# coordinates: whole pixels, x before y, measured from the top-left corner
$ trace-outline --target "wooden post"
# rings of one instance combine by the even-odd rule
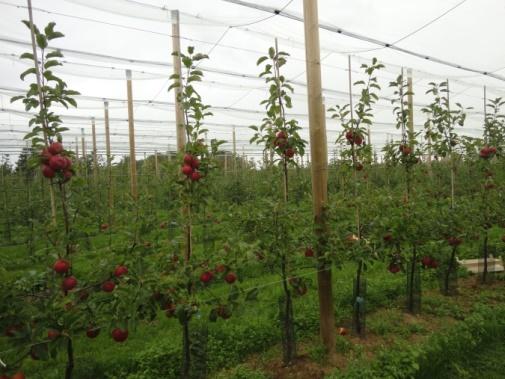
[[[320,255],[324,250],[327,229],[325,213],[325,208],[327,204],[327,178],[328,174],[327,155],[326,118],[322,98],[318,11],[317,6],[317,0],[303,0],[303,6],[305,39],[307,84],[310,139],[310,148],[312,163],[311,167],[313,202],[313,210],[315,222],[315,228],[319,241],[316,254]],[[334,357],[335,349],[335,325],[332,292],[331,265],[326,262],[320,268],[317,275],[320,318],[320,335],[330,357]]]
[[[232,160],[233,158],[233,172],[236,173],[236,164],[237,166],[236,157],[236,136],[235,127],[233,127],[232,135],[233,147]]]
[[[179,100],[181,95],[181,88],[179,87],[174,88],[175,98],[176,133],[177,143],[177,150],[184,152],[187,138],[187,134],[182,105]],[[174,74],[180,78],[182,77],[181,62],[180,56],[177,55],[180,53],[180,39],[179,16],[179,11],[174,9],[171,13],[172,25],[172,41]],[[191,213],[191,209],[188,207],[183,207],[182,212],[183,216],[186,220],[185,231],[184,253],[185,261],[187,264],[190,259],[192,251],[192,236]]]
[[[228,165],[228,153],[226,150],[224,153],[224,175],[227,175]]]
[[[80,166],[79,146],[78,136],[76,136],[75,139],[75,144],[76,148],[75,146],[76,159]]]
[[[408,127],[409,145],[413,148],[415,138],[414,131],[414,122],[413,99],[413,87],[412,70],[407,68],[407,83],[408,115]]]
[[[158,153],[157,150],[155,150],[154,155],[155,172],[156,177],[159,178],[160,175],[159,174],[158,157]]]
[[[38,89],[39,107],[40,111],[43,111],[43,107],[44,101],[42,91],[42,76],[40,70],[38,56],[35,33],[35,26],[33,20],[33,16],[32,5],[31,0],[27,0],[27,5],[29,17],[30,25],[31,42],[36,79]],[[50,196],[51,214],[51,218],[53,226],[57,226],[57,217],[55,197],[54,192],[53,185],[53,179],[50,179],[49,192]],[[43,122],[42,127],[43,134],[44,138],[44,144],[47,149],[49,143],[46,129],[48,126],[46,122]]]
[[[98,162],[97,151],[96,136],[95,119],[93,116],[92,121],[92,145],[93,165],[93,173],[95,184],[96,185],[98,185]]]
[[[484,102],[483,106],[484,106],[483,110],[484,114],[484,142],[487,146],[489,137],[488,135],[488,131],[486,127],[487,119],[487,95],[486,86],[484,86],[483,89]]]
[[[88,175],[87,154],[86,147],[85,136],[84,132],[84,128],[81,128],[81,147],[82,151],[81,152],[82,156],[82,160],[84,175],[87,179]]]
[[[136,200],[138,196],[137,189],[136,159],[135,145],[134,124],[133,104],[132,83],[132,77],[131,70],[126,70],[127,86],[128,115],[129,133],[129,142],[130,164],[130,178],[131,194],[132,198]]]
[[[182,74],[180,57],[173,54],[180,53],[180,38],[179,15],[179,10],[171,10],[172,30],[172,47],[174,74],[181,78]],[[181,90],[180,86],[174,89],[175,97],[176,135],[177,141],[177,147],[178,151],[184,151],[186,142],[186,132],[185,128],[184,115],[181,103],[178,101],[180,96]]]
[[[109,223],[111,223],[111,218],[113,206],[113,191],[112,184],[113,186],[112,177],[112,161],[110,140],[109,117],[109,113],[108,102],[104,100],[104,114],[105,134],[106,150],[106,154],[108,177],[108,199],[109,219]]]

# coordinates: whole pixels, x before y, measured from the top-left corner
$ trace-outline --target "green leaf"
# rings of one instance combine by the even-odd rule
[[[56,50],[51,52],[47,54],[46,55],[46,59],[57,58],[62,58],[63,56],[63,55],[60,50]]]
[[[31,25],[30,21],[26,20],[22,20],[22,23],[27,26],[28,29],[31,30]],[[36,35],[40,34],[40,32],[36,25],[34,23],[33,28],[34,26],[34,31]]]
[[[20,57],[20,59],[29,59],[34,60],[34,57],[32,53],[25,52],[27,53],[23,53]]]
[[[15,96],[10,99],[10,103],[12,103],[19,100],[24,98],[24,96],[22,95],[17,95],[19,96]]]
[[[44,68],[47,69],[48,69],[55,66],[59,66],[63,65],[59,62],[55,60],[49,60],[44,64]]]
[[[24,80],[25,77],[30,74],[36,74],[36,70],[35,67],[31,67],[33,68],[30,68],[26,70],[20,75],[20,79],[23,80]]]
[[[257,60],[256,65],[260,65],[262,63],[269,58],[267,56],[263,56],[261,57]]]
[[[48,45],[46,36],[42,35],[43,34],[38,34],[36,37],[36,41],[39,48],[43,49],[47,48]]]
[[[169,86],[167,91],[170,91],[171,89],[180,87],[180,83],[176,82],[178,83],[174,83]]]
[[[60,32],[58,32],[54,31],[54,27],[56,24],[55,22],[51,22],[45,27],[44,31],[48,40],[50,40],[63,37],[64,35]]]

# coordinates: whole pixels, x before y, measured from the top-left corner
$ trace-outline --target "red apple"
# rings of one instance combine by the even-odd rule
[[[191,165],[184,164],[181,169],[181,171],[184,175],[189,176],[193,173],[193,169]]]
[[[421,261],[422,265],[426,268],[431,267],[432,263],[432,258],[428,256],[424,256]]]
[[[101,288],[104,292],[108,292],[108,293],[112,292],[115,288],[116,284],[112,281],[109,280],[102,283]]]
[[[305,257],[314,257],[315,254],[312,248],[311,247],[307,247],[305,250]]]
[[[67,273],[70,267],[70,262],[64,259],[59,259],[54,263],[53,268],[53,269],[56,273],[61,274]]]
[[[226,266],[223,264],[218,264],[217,266],[216,264],[215,272],[218,273],[222,273],[226,271]]]
[[[230,309],[227,307],[222,305],[217,308],[217,315],[225,320],[230,318],[232,314]]]
[[[191,180],[194,181],[198,181],[200,180],[202,176],[201,176],[200,172],[196,171],[195,171],[191,173]]]
[[[50,144],[48,148],[49,153],[55,155],[59,154],[63,152],[63,145],[59,142],[54,142]]]
[[[229,284],[233,284],[237,279],[236,273],[230,272],[228,273],[227,273],[224,279]]]
[[[184,164],[191,166],[193,162],[193,156],[191,154],[187,153],[184,156],[183,160]]]
[[[405,155],[410,155],[412,151],[412,150],[409,146],[405,145],[400,145],[399,149],[402,154]]]
[[[279,139],[287,139],[287,136],[286,132],[282,131],[278,131],[276,134],[276,138]]]
[[[128,330],[119,328],[116,328],[112,330],[111,334],[113,339],[117,342],[121,343],[125,341],[128,337]]]
[[[213,276],[212,272],[208,271],[204,272],[200,275],[200,281],[205,284],[210,282],[212,280]]]
[[[55,155],[57,156],[52,156],[49,160],[49,166],[54,170],[62,170],[66,168],[68,163],[67,162],[65,158],[59,155]]]
[[[114,272],[114,276],[118,277],[118,278],[122,276],[127,274],[128,273],[128,269],[126,266],[122,265],[118,265],[115,269]]]
[[[480,157],[485,159],[490,158],[488,157],[492,154],[490,148],[491,147],[486,146],[484,146],[480,151],[479,153]]]
[[[287,158],[292,158],[295,154],[295,150],[291,148],[287,148],[289,149],[286,149],[284,153]]]
[[[393,239],[393,235],[390,233],[386,233],[383,237],[384,242],[391,242]]]
[[[96,338],[99,334],[100,332],[100,328],[94,327],[95,326],[90,326],[86,331],[86,335],[87,337],[92,339]]]
[[[458,246],[462,243],[462,239],[455,237],[451,236],[447,238],[447,240],[449,245],[454,247]]]
[[[42,175],[47,178],[54,178],[55,174],[55,171],[49,166],[44,164],[41,168],[42,168]]]
[[[399,265],[395,263],[391,263],[388,267],[388,271],[394,274],[398,273],[401,269]]]
[[[59,331],[55,329],[49,329],[47,333],[47,338],[52,341],[53,341],[58,338],[61,334],[60,331]]]
[[[11,379],[26,379],[26,378],[23,372],[18,372],[12,376]]]
[[[76,278],[72,276],[65,278],[62,283],[62,289],[65,291],[70,291],[76,287],[78,282]]]
[[[102,223],[100,226],[101,231],[105,231],[109,228],[109,224],[105,223]]]
[[[193,158],[191,165],[194,169],[198,169],[200,165],[200,162],[197,157]]]

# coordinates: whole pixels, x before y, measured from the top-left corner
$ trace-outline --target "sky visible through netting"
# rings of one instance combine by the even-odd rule
[[[65,66],[55,69],[67,82],[70,88],[80,92],[77,109],[56,108],[69,130],[63,138],[73,148],[83,132],[91,152],[91,118],[95,117],[97,134],[97,152],[105,152],[103,99],[109,102],[112,153],[117,157],[128,153],[128,130],[125,70],[132,69],[137,159],[146,154],[176,149],[174,94],[167,92],[173,70],[172,63],[171,10],[179,9],[182,50],[193,45],[198,52],[209,53],[210,59],[201,64],[206,79],[197,85],[205,102],[213,107],[214,116],[207,119],[208,137],[226,140],[224,150],[232,151],[232,130],[236,130],[237,153],[259,160],[262,156],[261,146],[248,144],[253,132],[248,126],[260,124],[265,112],[260,103],[268,94],[268,87],[258,76],[257,60],[278,39],[279,48],[291,54],[283,73],[294,85],[293,107],[287,115],[299,120],[304,138],[308,140],[308,126],[303,23],[295,19],[302,16],[302,0],[264,0],[241,4],[223,0],[33,0],[35,24],[42,26],[53,20],[66,37],[55,41],[49,48],[59,48],[65,56]],[[498,0],[425,0],[421,1],[381,0],[319,0],[320,29],[323,89],[326,108],[349,102],[347,56],[351,56],[353,82],[364,78],[360,65],[376,57],[387,66],[377,74],[382,88],[379,101],[374,108],[375,122],[371,130],[371,141],[378,153],[387,141],[399,137],[391,102],[393,94],[387,84],[398,76],[402,67],[413,69],[414,123],[416,131],[421,131],[426,118],[420,109],[432,100],[425,93],[432,81],[439,82],[449,78],[452,104],[458,102],[471,109],[464,127],[458,129],[462,135],[481,137],[484,114],[484,85],[489,99],[505,96],[505,52],[501,47],[501,37],[504,33],[505,2]],[[31,49],[29,31],[20,21],[28,18],[25,0],[0,0],[0,11],[3,20],[0,35],[0,155],[10,154],[13,162],[26,143],[22,137],[29,131],[28,122],[30,116],[24,112],[22,104],[10,104],[10,98],[23,92],[28,85],[18,78],[31,62],[18,59],[20,54]],[[334,142],[341,130],[340,125],[327,114],[328,151],[331,156],[338,147]],[[356,36],[382,41],[432,59],[425,59],[361,39]],[[346,31],[357,36],[344,35],[338,31]],[[436,63],[436,58],[453,65]],[[277,15],[268,10],[283,10]],[[454,67],[472,68],[475,72]]]

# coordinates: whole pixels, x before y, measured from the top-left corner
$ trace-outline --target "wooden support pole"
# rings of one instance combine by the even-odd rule
[[[136,200],[138,196],[137,189],[137,183],[136,160],[135,142],[134,125],[133,103],[132,84],[132,77],[131,70],[126,70],[127,88],[128,114],[129,136],[129,142],[130,164],[130,177],[131,195],[134,200]]]
[[[228,165],[228,152],[225,151],[224,156],[224,175],[227,175]]]
[[[81,128],[81,147],[82,161],[84,174],[87,179],[88,176],[88,172],[87,157],[86,144],[85,139],[84,128]]]
[[[315,228],[319,242],[316,250],[319,256],[323,253],[327,235],[327,229],[325,211],[327,204],[327,181],[328,177],[326,121],[322,95],[320,50],[319,41],[319,26],[317,0],[303,0],[303,6],[306,56],[306,66],[308,101],[310,140],[312,188],[313,208],[315,223]],[[317,275],[320,318],[320,333],[321,339],[331,358],[335,355],[335,326],[332,291],[332,278],[331,266],[328,262],[320,267]]]
[[[39,64],[35,33],[35,26],[33,21],[33,17],[32,4],[31,0],[27,0],[27,5],[29,17],[30,25],[31,42],[36,79],[38,89],[39,107],[40,111],[44,110],[43,106],[44,102],[42,91],[42,76]],[[51,178],[49,188],[50,199],[51,213],[51,219],[53,226],[57,226],[57,219],[56,204],[53,186],[53,181]],[[48,138],[47,131],[48,126],[46,121],[42,121],[42,128],[44,139],[44,144],[46,148],[50,142]]]
[[[158,179],[160,176],[159,172],[158,157],[158,152],[159,151],[155,150],[154,155],[155,174]]]
[[[76,136],[75,139],[75,149],[76,159],[80,165],[80,158],[79,149],[79,145],[78,136]]]
[[[93,166],[93,175],[96,186],[98,183],[98,163],[97,150],[96,135],[95,118],[92,118],[92,146]]]
[[[413,85],[412,70],[407,68],[407,88],[408,110],[408,126],[407,124],[408,129],[409,145],[413,148],[415,137],[414,132],[414,123],[413,90]]]
[[[171,11],[172,29],[172,43],[173,65],[174,70],[173,74],[178,75],[179,78],[182,78],[181,61],[180,56],[174,55],[180,53],[180,38],[179,15],[179,11],[176,10]],[[175,106],[177,150],[180,151],[184,151],[186,142],[186,134],[184,116],[182,105],[179,101],[181,90],[180,86],[174,89],[175,97]]]
[[[85,137],[84,128],[81,128],[81,140],[82,156],[85,160],[86,159],[87,153],[86,148],[86,144]]]
[[[111,221],[113,205],[113,191],[112,184],[113,186],[112,177],[112,163],[111,148],[110,139],[109,116],[109,107],[108,102],[104,100],[104,121],[105,131],[106,153],[107,166],[108,178],[108,198],[109,220],[109,224]]]
[[[233,172],[236,173],[236,168],[237,164],[236,159],[236,133],[235,128],[234,126],[232,132],[233,150],[232,156],[233,162]]]
[[[486,145],[488,144],[489,134],[488,136],[487,123],[487,95],[486,86],[484,86],[483,89],[483,93],[484,99],[483,97],[484,105],[483,103],[484,121],[484,141]]]

